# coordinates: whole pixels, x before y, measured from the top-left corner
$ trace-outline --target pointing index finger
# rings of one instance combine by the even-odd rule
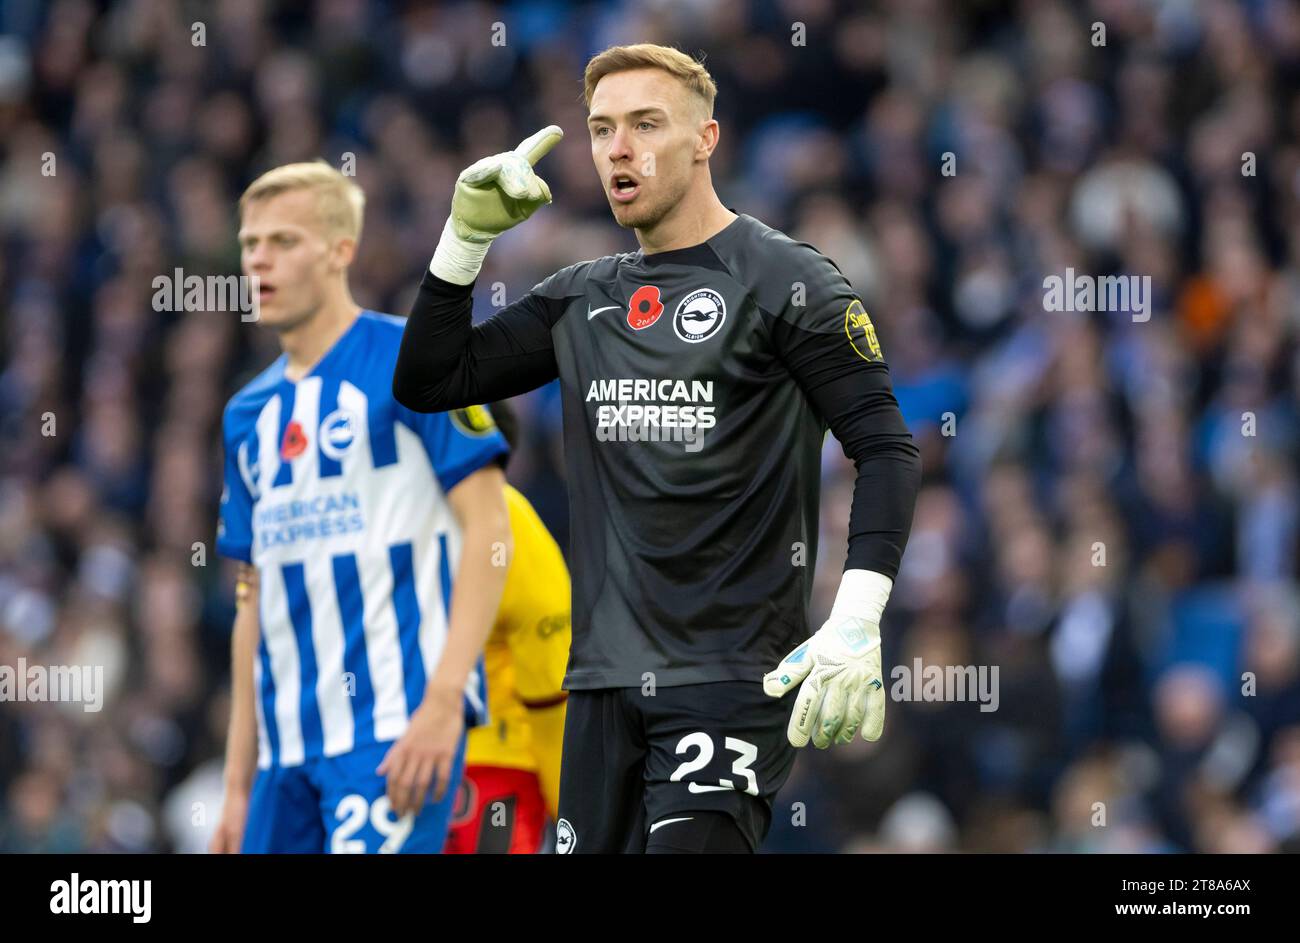
[[[564,132],[559,126],[551,125],[536,132],[521,142],[514,152],[525,157],[530,165],[534,165],[552,149],[564,137]]]

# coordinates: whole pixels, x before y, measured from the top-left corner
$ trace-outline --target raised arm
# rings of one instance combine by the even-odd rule
[[[451,212],[408,321],[393,379],[393,393],[398,402],[419,412],[435,412],[513,396],[537,387],[557,376],[549,329],[556,319],[552,304],[532,292],[479,327],[472,326],[472,288],[490,244],[498,235],[524,220],[552,198],[548,187],[532,168],[564,135],[558,126],[549,126],[526,139],[514,150],[478,160],[459,175],[453,196]]]
[[[392,393],[399,403],[418,412],[437,412],[509,398],[547,383],[558,375],[550,329],[557,316],[556,302],[531,292],[480,325],[472,325],[472,285],[453,285],[430,272],[425,275],[406,326],[394,372]]]

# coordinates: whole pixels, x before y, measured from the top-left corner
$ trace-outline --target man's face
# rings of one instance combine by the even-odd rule
[[[337,272],[337,253],[331,253],[331,245],[318,218],[313,192],[307,190],[292,190],[250,203],[245,210],[239,235],[242,271],[246,275],[259,277],[260,322],[271,329],[282,331],[296,327],[314,315],[324,302],[329,278]]]
[[[617,223],[628,228],[653,228],[681,199],[691,184],[701,129],[707,120],[691,92],[679,81],[662,70],[649,68],[609,74],[600,80],[593,94],[588,121],[593,159]]]

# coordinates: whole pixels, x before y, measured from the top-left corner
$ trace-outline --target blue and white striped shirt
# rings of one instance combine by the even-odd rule
[[[260,768],[290,766],[400,737],[419,702],[446,642],[453,574],[459,560],[461,536],[446,495],[457,483],[507,452],[496,426],[468,421],[465,413],[418,414],[398,404],[391,395],[392,374],[405,321],[365,310],[309,374],[296,382],[286,379],[284,354],[229,401],[222,420],[225,457],[218,548],[223,554],[255,565],[259,571],[261,640],[255,672]],[[465,686],[467,718],[471,724],[485,721],[485,684],[480,666]]]

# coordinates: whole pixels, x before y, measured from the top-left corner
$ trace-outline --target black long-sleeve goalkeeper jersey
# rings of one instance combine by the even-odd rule
[[[574,689],[759,679],[809,634],[808,609],[817,543],[821,448],[828,425],[857,469],[846,566],[895,575],[907,537],[920,478],[919,454],[902,419],[872,323],[843,274],[822,254],[743,214],[703,245],[653,254],[625,252],[561,269],[484,323],[471,325],[471,286],[453,286],[427,272],[407,325],[394,377],[394,395],[404,406],[421,411],[445,410],[511,397],[560,378],[571,519],[572,645],[565,687]]]

